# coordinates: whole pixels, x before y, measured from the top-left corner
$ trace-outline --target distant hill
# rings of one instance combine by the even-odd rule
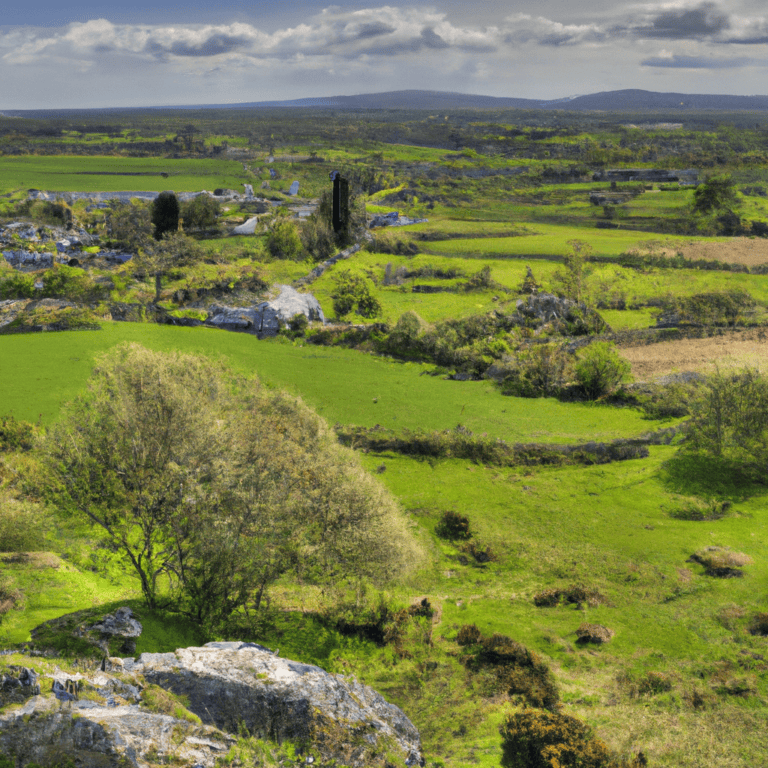
[[[669,111],[709,110],[738,111],[768,110],[768,96],[743,96],[708,94],[663,93],[634,89],[625,89],[551,100],[544,100],[487,96],[450,92],[419,90],[406,90],[346,96],[313,97],[293,100],[250,102],[227,104],[208,104],[74,110],[4,110],[1,114],[7,117],[43,118],[93,112],[109,113],[152,110],[248,109],[261,108],[374,109],[442,110],[447,109],[536,109],[580,111],[635,112],[662,110]]]

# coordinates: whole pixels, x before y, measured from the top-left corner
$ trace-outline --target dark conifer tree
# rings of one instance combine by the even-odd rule
[[[161,240],[163,236],[166,232],[174,232],[178,230],[180,208],[178,200],[174,192],[170,191],[165,191],[160,193],[153,203],[152,212],[152,222],[154,226],[154,236],[156,240]]]

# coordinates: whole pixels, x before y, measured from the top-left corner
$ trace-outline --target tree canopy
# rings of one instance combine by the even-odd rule
[[[236,375],[222,363],[179,353],[161,354],[135,344],[119,346],[100,358],[85,392],[65,407],[61,421],[50,430],[43,444],[62,510],[100,526],[113,549],[124,558],[140,581],[143,594],[150,607],[174,605],[199,621],[215,626],[246,605],[257,609],[268,586],[289,570],[307,581],[326,585],[344,577],[367,578],[380,583],[418,563],[420,554],[392,497],[360,466],[353,452],[340,446],[324,422],[297,399],[263,388],[256,379]]]

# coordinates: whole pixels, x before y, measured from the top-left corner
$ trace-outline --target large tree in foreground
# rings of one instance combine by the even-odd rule
[[[420,555],[391,496],[360,467],[354,454],[338,444],[324,422],[296,399],[263,389],[254,378],[237,377],[221,363],[178,353],[162,354],[134,345],[124,345],[101,357],[85,392],[65,408],[61,421],[49,431],[44,445],[63,509],[99,525],[115,550],[120,552],[138,577],[147,603],[154,608],[174,603],[201,622],[216,626],[244,606],[258,608],[269,583],[291,570],[309,581],[325,585],[348,575],[382,581],[416,564]]]

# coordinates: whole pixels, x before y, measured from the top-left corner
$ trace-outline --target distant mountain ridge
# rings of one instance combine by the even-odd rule
[[[739,96],[735,95],[666,93],[632,89],[624,89],[550,100],[490,96],[427,90],[406,90],[345,96],[311,97],[293,100],[249,102],[226,104],[208,104],[96,109],[28,110],[3,110],[1,114],[7,117],[49,117],[66,114],[98,111],[108,113],[142,110],[174,110],[281,108],[305,108],[350,110],[357,109],[423,109],[432,110],[455,109],[546,109],[551,110],[629,112],[663,110],[714,110],[741,111],[768,110],[768,95]]]

